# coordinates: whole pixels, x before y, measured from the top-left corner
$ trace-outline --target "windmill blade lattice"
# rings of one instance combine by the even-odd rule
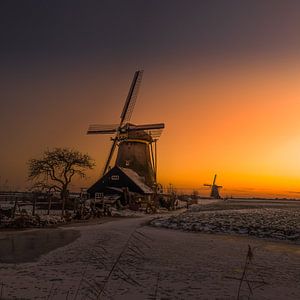
[[[129,125],[128,127],[128,131],[132,131],[145,130],[150,130],[163,129],[164,127],[164,123],[159,123],[155,124],[151,124],[135,125]]]
[[[117,132],[119,126],[117,125],[119,124],[104,125],[96,124],[92,124],[94,125],[90,125],[88,129],[87,134],[113,134]]]
[[[102,174],[105,175],[105,174],[108,169],[112,158],[117,144],[117,138],[114,138],[113,141],[109,154],[104,167]]]
[[[143,74],[143,70],[141,70],[135,72],[131,86],[129,90],[128,96],[127,96],[123,110],[120,117],[121,118],[120,127],[125,123],[130,121],[131,117],[136,101],[140,85],[141,85],[142,78]]]

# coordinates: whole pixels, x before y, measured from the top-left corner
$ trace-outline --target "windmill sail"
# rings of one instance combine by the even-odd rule
[[[213,183],[212,185],[214,186],[215,184],[217,175],[215,173]]]
[[[103,171],[103,175],[105,175],[105,174],[108,169],[112,158],[117,144],[117,139],[116,137],[113,141],[109,154],[104,167]]]
[[[158,123],[156,124],[152,124],[136,125],[129,125],[128,128],[129,131],[147,130],[162,129],[165,127],[164,124],[165,123]]]
[[[142,70],[135,72],[131,86],[129,90],[128,96],[127,96],[123,110],[120,117],[121,119],[120,126],[129,121],[131,117],[136,101],[138,93],[142,78],[143,74]]]
[[[88,129],[87,134],[112,134],[116,133],[118,129],[118,125],[116,124],[109,125],[105,125],[93,124],[94,125],[90,125]]]

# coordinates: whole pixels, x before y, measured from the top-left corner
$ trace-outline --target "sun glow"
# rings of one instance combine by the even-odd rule
[[[181,186],[200,187],[205,180],[210,180],[215,172],[220,174],[219,183],[232,189],[240,186],[246,189],[256,188],[260,190],[269,189],[268,193],[277,194],[281,191],[297,191],[300,186],[300,176],[297,172],[300,165],[299,153],[300,147],[299,137],[300,131],[298,112],[300,111],[300,88],[296,78],[300,77],[300,70],[296,67],[288,69],[279,66],[275,68],[256,68],[252,66],[246,73],[245,69],[228,71],[225,76],[202,78],[189,83],[189,91],[181,92],[175,88],[171,96],[175,103],[183,102],[177,109],[173,106],[172,113],[174,119],[166,120],[167,128],[165,134],[161,139],[160,148],[160,179],[165,182],[171,181]]]
[[[166,127],[158,143],[158,179],[164,185],[171,183],[179,188],[198,189],[202,192],[203,183],[210,183],[214,174],[218,173],[218,184],[225,186],[221,193],[231,195],[240,195],[246,192],[250,195],[283,195],[296,197],[300,186],[299,162],[300,144],[300,121],[299,117],[300,105],[300,87],[297,80],[300,76],[300,67],[292,61],[288,62],[263,64],[260,62],[248,64],[242,63],[229,66],[208,66],[198,63],[191,68],[178,67],[178,71],[168,68],[163,68],[146,71],[131,122],[137,124],[164,122]],[[37,117],[30,120],[25,119],[26,108],[18,108],[13,112],[23,120],[23,134],[16,140],[12,140],[9,147],[2,150],[2,169],[7,171],[7,178],[21,186],[26,178],[26,160],[37,155],[47,147],[64,146],[72,147],[88,153],[97,160],[97,168],[90,173],[87,182],[74,182],[74,189],[89,185],[99,178],[111,143],[109,136],[93,137],[85,135],[88,124],[95,123],[116,123],[125,100],[132,73],[107,73],[107,78],[99,74],[99,70],[84,71],[80,74],[66,74],[68,84],[56,86],[55,92],[53,87],[57,79],[55,74],[48,75],[47,80],[37,81],[35,93],[31,91],[28,84],[13,92],[10,97],[22,97],[25,103],[36,99],[37,104],[34,108]],[[10,126],[10,134],[2,136],[4,140],[10,140],[19,129],[15,124],[7,122],[6,126]],[[65,98],[63,103],[59,104],[60,110],[55,110],[58,94]],[[113,79],[117,76],[123,80],[116,85]],[[53,107],[46,107],[45,103],[53,103]],[[67,122],[65,117],[67,112],[71,112]],[[12,160],[11,151],[17,153]],[[18,145],[23,144],[22,150]],[[42,98],[44,102],[37,101]]]

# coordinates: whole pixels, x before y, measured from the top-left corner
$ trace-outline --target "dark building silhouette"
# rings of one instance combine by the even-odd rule
[[[131,192],[149,195],[153,193],[156,185],[157,161],[157,149],[156,144],[158,139],[161,134],[164,127],[164,123],[136,125],[129,123],[133,111],[142,77],[144,71],[136,71],[134,76],[125,104],[120,117],[120,125],[91,125],[88,130],[87,134],[108,134],[113,135],[111,148],[102,173],[102,176],[88,191],[92,197],[97,193],[110,194],[113,192],[121,192],[125,189]],[[110,169],[112,159],[117,148],[116,160],[113,168]],[[112,178],[119,178],[117,180]]]
[[[153,194],[153,190],[149,186],[145,184],[141,177],[134,171],[128,168],[124,168],[116,166],[110,170],[101,178],[86,191],[93,197],[95,196],[95,193],[112,194],[121,194],[124,192],[124,188],[128,188],[130,192],[136,193],[144,195],[149,195]]]
[[[204,184],[204,186],[208,186],[211,187],[210,197],[214,198],[215,199],[220,199],[221,197],[219,193],[219,189],[223,187],[221,186],[216,185],[216,179],[217,175],[215,173],[214,177],[213,182],[212,184]]]

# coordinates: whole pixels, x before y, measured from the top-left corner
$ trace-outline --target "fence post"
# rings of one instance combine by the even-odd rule
[[[17,197],[15,197],[15,201],[12,215],[12,218],[15,218],[15,214],[18,200],[17,201]]]
[[[73,203],[73,212],[75,213],[78,207],[78,199],[76,198],[74,198]]]
[[[47,215],[50,215],[51,206],[52,202],[51,204],[52,201],[52,199],[51,195],[48,195],[48,210]]]

